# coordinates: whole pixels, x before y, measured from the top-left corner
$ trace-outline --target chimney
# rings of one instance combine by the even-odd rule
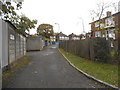
[[[108,17],[112,15],[110,11],[107,11],[107,17]]]

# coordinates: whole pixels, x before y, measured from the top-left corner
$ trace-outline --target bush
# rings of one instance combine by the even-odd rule
[[[102,62],[108,62],[109,59],[110,61],[110,56],[109,43],[105,38],[93,38],[95,39],[94,42],[95,40],[94,45],[95,59],[96,60]]]

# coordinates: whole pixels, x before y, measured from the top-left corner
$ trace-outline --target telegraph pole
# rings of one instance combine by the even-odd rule
[[[59,41],[60,35],[59,37],[60,31],[60,24],[59,23],[55,23],[57,26],[58,24],[58,34],[57,39],[58,43]]]
[[[119,65],[120,63],[120,0],[118,3],[118,56],[119,58],[118,57],[119,61]]]
[[[85,31],[84,22],[83,18],[79,17],[79,19],[83,20],[82,21],[83,33],[83,34],[87,33]]]

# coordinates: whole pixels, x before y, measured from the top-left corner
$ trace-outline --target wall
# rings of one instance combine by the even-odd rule
[[[8,54],[9,52],[9,64],[10,64],[15,61],[15,52],[16,54],[15,49],[15,34],[16,34],[14,30],[15,29],[9,26],[8,27],[8,36],[9,40],[8,38],[9,42],[8,40],[9,44],[8,45],[9,49]]]
[[[0,20],[0,69],[1,69],[2,57],[2,20]]]
[[[4,21],[2,21],[2,67],[4,67],[8,65],[8,26],[6,22]]]
[[[11,23],[4,21],[2,21],[2,28],[0,32],[1,32],[0,34],[3,34],[1,35],[0,35],[2,38],[0,41],[2,43],[2,47],[0,49],[2,48],[2,50],[1,49],[0,51],[2,51],[2,69],[3,68],[11,64],[15,61],[22,57],[26,54],[26,39],[25,37],[21,35],[16,32],[15,31],[16,28]]]
[[[0,20],[0,90],[2,87],[2,64],[1,66],[2,62],[2,20]]]
[[[38,50],[42,50],[44,46],[44,40],[43,42],[42,38],[38,37],[34,37],[30,36],[27,38],[27,45],[26,45],[27,47],[27,51]]]

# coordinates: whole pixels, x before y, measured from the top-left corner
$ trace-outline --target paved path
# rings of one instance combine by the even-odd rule
[[[23,69],[18,72],[17,73],[15,77],[6,87],[9,88],[101,88],[103,87],[95,83],[95,82],[87,78],[72,67],[68,64],[64,58],[59,52],[57,49],[51,46],[52,47],[47,47],[46,49],[42,51],[36,51],[27,53],[31,56],[30,63],[27,67]]]

